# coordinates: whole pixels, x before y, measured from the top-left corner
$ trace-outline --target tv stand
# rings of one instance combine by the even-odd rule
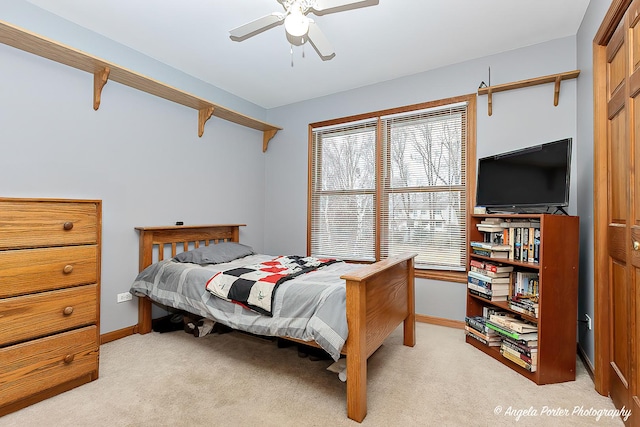
[[[561,213],[568,216],[569,214],[565,211],[563,207],[556,207],[556,209],[554,213],[552,214],[558,214],[558,212],[562,212]]]

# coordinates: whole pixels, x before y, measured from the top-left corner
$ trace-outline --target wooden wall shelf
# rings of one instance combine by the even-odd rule
[[[555,83],[554,94],[554,106],[558,105],[560,86],[560,81],[577,78],[580,73],[580,69],[572,71],[523,80],[515,82],[491,86],[478,89],[478,95],[488,95],[488,115],[492,116],[492,94],[498,92],[510,90],[547,83]]]
[[[46,38],[0,20],[0,42],[5,44],[72,67],[84,71],[94,74],[94,109],[99,109],[102,89],[107,82],[111,80],[142,91],[194,109],[198,111],[198,135],[202,136],[204,129],[204,125],[211,116],[215,116],[225,120],[263,132],[263,152],[267,150],[269,142],[281,128],[253,118],[195,96],[140,74],[81,51]]]

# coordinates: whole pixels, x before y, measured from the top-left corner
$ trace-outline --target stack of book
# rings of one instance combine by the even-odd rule
[[[470,293],[490,301],[506,301],[510,295],[510,272],[505,277],[504,273],[495,273],[489,274],[483,263],[476,260],[470,260],[470,270],[468,273],[468,288]],[[482,263],[483,267],[479,268]]]
[[[485,218],[475,226],[479,229],[477,230],[489,233],[502,233],[505,227],[500,224],[504,221],[499,218]]]
[[[472,241],[470,244],[472,248],[472,252],[476,255],[485,256],[485,257],[507,259],[509,256],[510,250],[510,246],[499,243]]]
[[[465,334],[487,346],[494,347],[499,347],[501,344],[502,338],[497,332],[487,327],[485,323],[486,319],[482,316],[475,316],[471,317],[467,316],[465,318]]]
[[[503,264],[487,261],[483,261],[475,259],[470,259],[470,270],[492,277],[511,277],[511,273],[514,271],[514,266],[510,265],[501,265]]]
[[[539,313],[539,307],[538,298],[534,297],[527,297],[521,296],[515,295],[517,296],[511,296],[508,304],[510,309],[517,312],[531,316],[537,318]]]
[[[502,342],[500,348],[500,353],[506,358],[531,372],[535,372],[537,367],[537,351],[538,329],[536,325],[517,318],[513,315],[505,314],[491,314],[489,318],[485,321],[485,325],[489,328],[497,332],[502,338]]]
[[[500,351],[503,356],[531,372],[535,372],[537,368],[537,343],[533,343],[530,345],[526,345],[515,340],[504,338],[501,341]]]

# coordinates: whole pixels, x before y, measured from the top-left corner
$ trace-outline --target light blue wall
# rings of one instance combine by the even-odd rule
[[[295,104],[269,110],[267,120],[283,127],[269,147],[266,157],[266,206],[265,248],[272,253],[306,252],[308,139],[308,123],[462,95],[476,92],[481,81],[488,82],[488,68],[491,67],[491,84],[500,84],[577,69],[575,37],[568,37],[407,77]],[[492,116],[487,115],[487,96],[478,96],[477,125],[477,143],[478,157],[568,137],[576,138],[576,79],[562,82],[558,107],[553,106],[553,83],[494,94]],[[464,320],[466,297],[466,284],[416,279],[416,311],[420,314],[458,320]],[[576,214],[576,179],[571,184],[569,213]],[[576,151],[572,160],[572,174],[576,176]],[[422,54],[429,54],[426,48]]]
[[[580,28],[577,37],[578,64],[581,71],[581,77],[578,82],[577,112],[578,116],[578,136],[579,146],[577,179],[579,183],[578,192],[578,214],[580,218],[580,250],[579,293],[578,310],[580,319],[584,319],[585,312],[594,320],[594,261],[593,174],[594,161],[593,156],[594,149],[593,116],[593,39],[612,1],[591,1]],[[592,363],[595,359],[594,330],[588,330],[583,323],[578,325],[578,340],[587,357]]]
[[[1,44],[0,46],[0,196],[13,197],[89,198],[103,200],[102,292],[101,299],[101,332],[105,333],[137,324],[137,301],[116,304],[116,293],[127,292],[138,271],[138,238],[134,226],[171,225],[180,220],[186,224],[243,223],[249,225],[240,232],[242,240],[261,252],[263,248],[264,222],[264,180],[265,168],[261,132],[215,118],[208,120],[203,138],[197,137],[197,111],[113,82],[108,82],[103,91],[100,109],[93,111],[93,75]],[[0,20],[7,20],[7,0],[0,3]],[[203,87],[203,82],[193,81],[194,87]],[[153,61],[143,57],[140,62]]]
[[[0,5],[0,20],[11,24],[100,58],[154,79],[217,104],[263,121],[266,115],[265,109],[223,90],[206,83],[187,74],[100,35],[22,0],[1,0]]]

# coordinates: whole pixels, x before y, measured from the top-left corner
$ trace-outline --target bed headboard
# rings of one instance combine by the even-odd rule
[[[152,227],[136,227],[140,234],[139,239],[139,270],[141,271],[145,268],[153,263],[164,259],[166,249],[170,249],[170,257],[174,257],[179,251],[186,251],[190,249],[197,248],[202,244],[207,245],[223,242],[239,242],[239,228],[245,224],[217,224],[215,225],[198,225],[176,226]]]
[[[156,262],[165,259],[165,249],[169,249],[170,257],[174,257],[176,253],[205,245],[215,244],[223,242],[239,242],[239,228],[246,224],[217,224],[215,225],[190,225],[176,226],[134,227],[139,233],[139,271]],[[147,298],[139,298],[139,311],[138,332],[146,333],[151,331],[151,301]]]

